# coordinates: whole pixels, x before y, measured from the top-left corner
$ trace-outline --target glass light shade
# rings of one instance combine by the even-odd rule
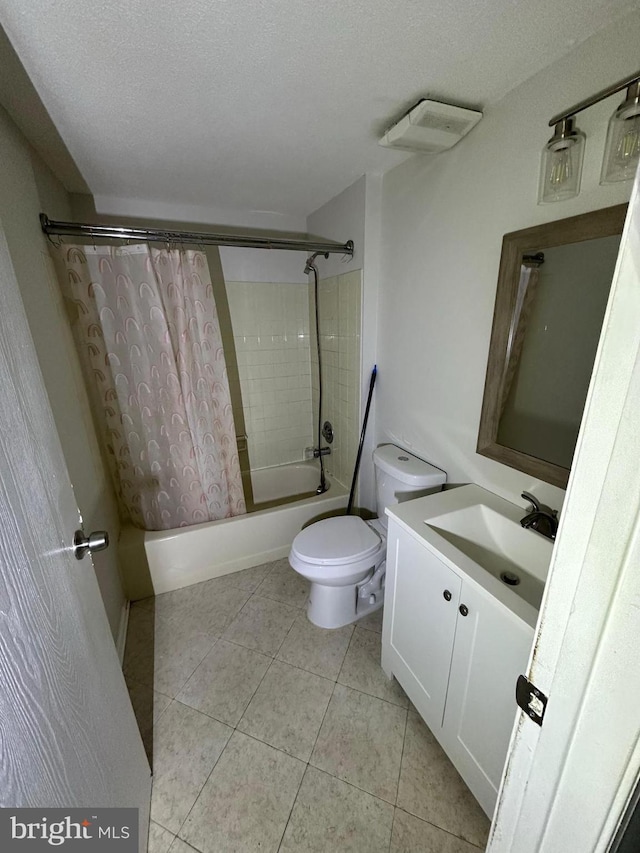
[[[579,192],[584,155],[585,135],[580,131],[575,129],[573,117],[560,122],[555,126],[554,135],[545,145],[542,154],[538,199],[539,204],[551,203],[568,199],[577,196]]]
[[[610,118],[600,180],[603,184],[634,179],[640,156],[640,96],[639,84],[637,83],[627,89],[627,98],[624,103],[619,106]]]

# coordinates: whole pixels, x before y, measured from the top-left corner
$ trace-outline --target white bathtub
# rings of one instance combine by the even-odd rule
[[[336,512],[346,507],[348,494],[344,487],[327,477],[330,487],[326,493],[239,516],[167,531],[144,531],[131,527],[123,528],[120,539],[119,552],[127,593],[132,600],[176,589],[287,556],[293,539],[303,526],[316,518]],[[319,483],[319,465],[314,461],[252,471],[254,502],[261,503],[315,490]]]
[[[294,495],[301,495],[311,492],[315,492],[320,482],[319,465],[314,461],[293,463],[276,467],[252,470],[251,477],[254,503],[258,504],[275,500],[279,500]]]

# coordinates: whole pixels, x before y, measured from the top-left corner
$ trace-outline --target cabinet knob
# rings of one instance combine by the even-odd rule
[[[465,617],[468,615],[469,611],[467,606],[463,604],[461,604],[459,608],[459,611],[461,615]]]
[[[452,593],[449,590],[445,589],[443,593],[443,596],[446,601],[450,601],[452,597]]]

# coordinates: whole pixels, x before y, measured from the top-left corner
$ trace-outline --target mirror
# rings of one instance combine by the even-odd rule
[[[479,434],[476,452],[562,488],[566,487],[618,252],[627,205],[623,204],[507,234],[503,242]]]

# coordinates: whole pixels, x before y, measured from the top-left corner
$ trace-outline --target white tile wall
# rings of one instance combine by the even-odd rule
[[[251,467],[260,468],[301,460],[304,456],[304,448],[313,444],[310,346],[309,331],[309,288],[307,284],[227,281],[226,285],[237,359]]]
[[[360,351],[362,284],[362,270],[356,270],[340,276],[321,280],[319,284],[320,319],[320,333],[323,374],[323,420],[331,420],[335,434],[331,455],[325,458],[327,470],[346,487],[350,485],[358,447],[360,424]],[[317,383],[317,359],[314,346],[311,347],[313,405],[316,412],[318,390]],[[310,311],[313,311],[313,297],[310,301]],[[314,418],[314,434],[317,429]]]

